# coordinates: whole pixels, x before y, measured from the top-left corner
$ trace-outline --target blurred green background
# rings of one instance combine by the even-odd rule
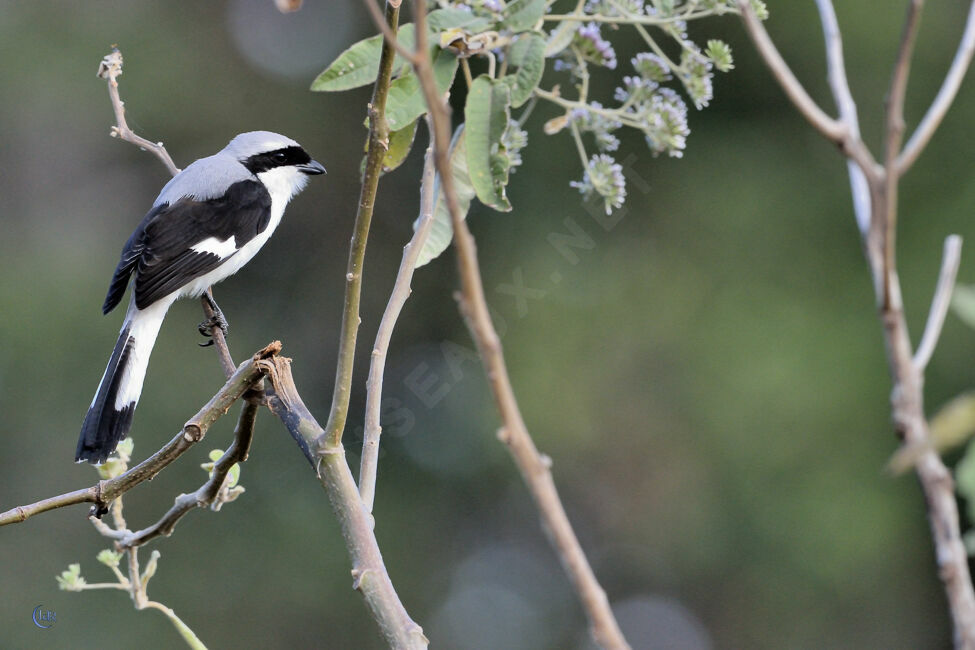
[[[502,215],[477,206],[469,215],[516,391],[538,446],[548,454],[570,516],[635,648],[944,648],[951,636],[919,491],[913,478],[890,478],[882,469],[896,445],[889,423],[886,363],[840,156],[798,117],[746,42],[736,17],[692,24],[692,36],[725,38],[735,47],[736,70],[717,78],[713,106],[690,116],[692,132],[684,159],[652,159],[639,136],[625,138],[619,158],[633,154],[625,217],[607,231],[567,184],[581,175],[570,137],[542,135],[540,124],[557,113],[541,105],[529,122],[529,147],[509,189],[515,211]],[[99,309],[120,248],[168,176],[156,159],[108,136],[112,116],[104,83],[93,73],[114,43],[126,56],[121,88],[131,127],[152,140],[163,139],[179,166],[217,151],[237,132],[266,128],[293,136],[329,168],[292,205],[281,228],[256,260],[215,292],[231,323],[230,346],[239,360],[273,339],[282,339],[307,405],[324,421],[331,395],[347,249],[356,204],[367,89],[334,95],[308,93],[309,81],[346,45],[373,32],[359,2],[309,0],[299,14],[280,15],[269,0],[206,2],[5,2],[0,5],[0,510],[93,483],[95,471],[71,462],[78,429],[115,339],[122,313],[102,317]],[[451,293],[457,284],[451,251],[415,275],[414,290],[392,343],[385,393],[388,400],[376,507],[377,533],[391,575],[407,608],[438,648],[587,648],[584,617],[540,528],[526,490],[495,435],[499,420]],[[322,489],[281,424],[262,412],[251,458],[242,471],[245,495],[218,513],[192,512],[171,537],[152,544],[163,554],[149,596],[174,608],[211,648],[380,648],[382,643],[351,583],[349,561]],[[93,558],[106,544],[75,506],[0,530],[0,645],[4,648],[169,648],[182,642],[159,612],[137,612],[121,591],[59,592],[54,577],[74,561],[91,583],[112,578]],[[914,337],[922,329],[946,234],[956,232],[975,242],[971,119],[975,87],[967,84],[931,145],[903,183],[898,260]],[[188,300],[173,307],[155,350],[133,431],[138,459],[157,448],[223,384],[214,353],[197,347],[200,305]],[[417,209],[420,146],[407,164],[382,180],[366,261],[359,357],[346,443],[356,471],[369,349]],[[888,8],[863,1],[837,3],[864,135],[875,149],[904,2]],[[961,31],[965,3],[928,2],[909,87],[907,123],[915,125],[942,81]],[[819,25],[813,2],[771,2],[769,28],[796,73],[830,112]],[[130,527],[156,521],[177,494],[199,486],[208,449],[229,445],[234,417],[228,417],[178,463],[125,498]],[[974,334],[951,316],[927,376],[928,411],[973,385]],[[638,44],[624,30],[615,36],[622,69],[597,73],[593,87],[607,100]],[[570,260],[551,246],[549,234],[568,232],[569,219],[595,242]],[[517,278],[545,295],[520,305],[503,288]],[[37,604],[56,612],[57,626],[45,632],[30,622]],[[975,251],[963,253],[961,281],[975,282]]]

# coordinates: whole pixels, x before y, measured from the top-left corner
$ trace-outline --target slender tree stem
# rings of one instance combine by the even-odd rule
[[[941,334],[942,329],[949,307],[960,263],[962,244],[962,238],[957,235],[950,235],[944,242],[942,265],[932,301],[928,318],[922,338],[914,355],[914,364],[919,372],[923,372],[931,358]]]
[[[392,292],[378,329],[372,353],[367,388],[364,435],[359,477],[359,491],[367,511],[372,512],[374,502],[381,428],[380,421],[384,372],[390,341],[398,318],[412,291],[410,286],[418,257],[424,246],[433,222],[435,197],[435,169],[433,160],[432,145],[427,148],[421,185],[420,217],[414,235],[404,249],[402,258]]]
[[[937,129],[955,98],[975,52],[975,1],[972,1],[966,21],[965,29],[955,56],[944,81],[935,99],[901,153],[897,160],[898,173],[903,173],[914,163]]]
[[[346,460],[345,451],[341,443],[321,449],[320,444],[324,431],[305,406],[294,384],[288,359],[279,357],[265,361],[264,368],[271,385],[268,389],[268,407],[284,424],[318,474],[340,525],[352,563],[353,588],[361,592],[388,645],[397,649],[425,649],[428,644],[421,627],[409,617],[394,588],[384,564],[373,530],[373,520],[364,506]]]
[[[389,128],[385,118],[385,109],[395,54],[394,44],[399,18],[399,3],[387,2],[383,24],[393,40],[384,39],[377,78],[368,111],[369,119],[369,135],[365,166],[346,275],[346,287],[336,375],[331,408],[325,430],[315,446],[323,456],[340,443],[348,414],[357,335],[360,320],[359,311],[362,277],[362,270],[368,235],[385,154],[388,149]],[[369,6],[374,0],[366,0]]]
[[[597,643],[606,648],[629,648],[612,613],[605,593],[597,581],[576,537],[559,498],[550,470],[551,461],[538,452],[522,419],[506,368],[499,338],[490,318],[477,260],[475,243],[460,210],[449,162],[450,123],[449,108],[436,87],[427,45],[426,26],[426,3],[422,0],[414,0],[413,11],[417,35],[414,68],[424,94],[433,126],[434,158],[451,219],[462,287],[458,303],[477,344],[504,426],[499,436],[511,453],[539,509],[545,529],[563,564],[589,618],[592,632]]]

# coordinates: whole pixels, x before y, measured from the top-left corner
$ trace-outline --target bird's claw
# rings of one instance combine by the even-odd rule
[[[201,322],[198,326],[198,330],[200,334],[210,339],[208,342],[197,344],[203,347],[208,347],[214,344],[212,337],[214,328],[219,328],[225,337],[228,335],[229,327],[227,322],[221,311],[216,310],[214,316]]]

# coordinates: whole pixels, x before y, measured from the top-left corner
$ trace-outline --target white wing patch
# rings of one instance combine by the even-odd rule
[[[237,251],[236,238],[232,236],[226,240],[222,241],[214,237],[210,237],[199,242],[191,246],[191,250],[200,253],[210,253],[216,255],[222,259],[225,259]]]

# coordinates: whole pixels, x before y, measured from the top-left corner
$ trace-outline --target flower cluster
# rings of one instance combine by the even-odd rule
[[[615,70],[617,63],[616,54],[611,44],[601,36],[600,25],[593,23],[589,23],[585,25],[580,25],[575,34],[572,45],[584,61]]]
[[[626,194],[625,183],[621,166],[611,157],[605,154],[599,154],[592,157],[589,161],[584,172],[583,181],[570,181],[570,186],[578,189],[584,196],[588,200],[597,195],[603,198],[606,214],[611,214],[613,209],[621,207],[625,199]]]
[[[687,109],[686,105],[679,95],[671,88],[661,88],[653,96],[645,109],[645,115],[644,132],[647,143],[654,155],[665,153],[672,157],[682,157],[686,143],[686,139],[690,132],[687,121]]]
[[[602,152],[611,152],[617,150],[619,145],[619,140],[612,132],[622,127],[622,123],[607,116],[605,111],[599,102],[592,102],[586,107],[573,109],[568,117],[580,132],[588,132],[594,135],[597,148]]]
[[[703,17],[739,13],[738,0],[583,0],[569,13],[559,14],[552,2],[534,3],[530,0],[439,0],[442,9],[463,8],[490,22],[489,52],[493,62],[504,61],[500,74],[507,77],[513,68],[521,80],[534,73],[541,81],[544,60],[552,61],[554,70],[567,73],[577,92],[575,98],[557,85],[548,90],[536,82],[531,94],[565,109],[563,114],[546,122],[545,132],[550,134],[565,129],[571,131],[583,168],[583,178],[570,183],[585,195],[603,197],[607,211],[620,207],[626,195],[623,174],[613,158],[621,143],[619,130],[625,127],[639,130],[653,155],[682,156],[689,136],[688,105],[703,110],[714,98],[714,74],[734,68],[730,46],[717,39],[706,40],[700,45],[689,36],[688,23]],[[606,87],[597,82],[597,75],[616,70],[620,62],[612,41],[626,29],[634,30],[647,46],[630,60],[633,69],[618,77],[611,100],[590,96],[591,89]],[[526,133],[513,121],[492,153],[498,165],[506,161],[512,168],[521,162],[520,152]],[[544,51],[536,45],[534,67],[524,64],[526,34],[537,34],[543,30]],[[747,0],[756,14],[763,20],[769,15],[763,0]],[[517,56],[509,61],[514,48],[521,48]],[[520,82],[512,79],[513,89]]]
[[[695,48],[689,48],[682,51],[679,75],[687,93],[699,110],[708,105],[713,96],[712,73],[712,62]]]
[[[509,120],[507,127],[502,135],[500,144],[506,155],[511,174],[515,172],[517,167],[522,164],[522,160],[520,152],[527,144],[527,132],[521,129],[520,125],[515,120]]]

